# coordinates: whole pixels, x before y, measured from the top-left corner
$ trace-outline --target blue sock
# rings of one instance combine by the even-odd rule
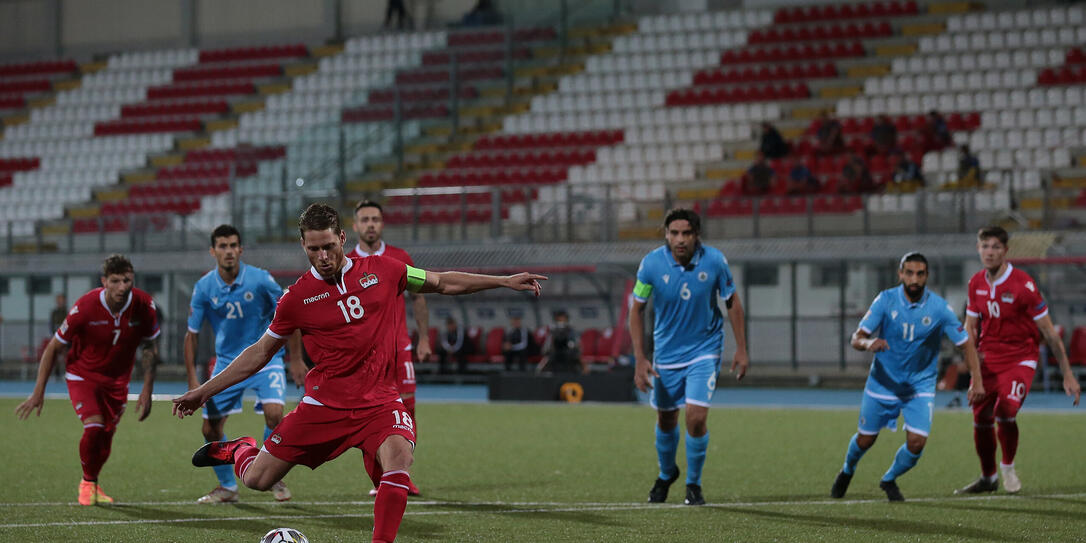
[[[856,466],[866,451],[860,448],[857,443],[858,434],[854,434],[850,440],[844,464],[841,471],[847,475],[853,475]]]
[[[915,466],[923,452],[915,454],[908,450],[906,444],[902,444],[895,454],[894,460],[891,466],[882,478],[882,481],[892,481],[902,475]]]
[[[219,481],[219,485],[225,488],[236,491],[238,487],[234,472],[234,466],[229,464],[212,467]],[[228,440],[224,432],[221,441]]]
[[[709,439],[709,432],[700,437],[693,437],[687,432],[685,442],[688,468],[686,482],[690,484],[700,485],[702,469],[705,461]]]
[[[265,441],[270,437],[273,432],[274,429],[269,427],[265,426],[264,432],[264,436],[263,440]]]
[[[655,431],[656,438],[655,443],[660,471],[658,478],[666,480],[670,478],[677,472],[677,466],[675,461],[679,438],[679,431],[677,425],[671,432],[663,432],[657,424]]]

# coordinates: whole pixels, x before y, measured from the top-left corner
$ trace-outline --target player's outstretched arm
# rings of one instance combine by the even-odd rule
[[[1063,376],[1063,384],[1065,393],[1073,398],[1075,407],[1080,403],[1081,387],[1072,369],[1061,338],[1056,332],[1049,316],[1046,315],[1035,321],[1049,348],[1051,355],[1056,357],[1061,372]]]
[[[646,303],[634,298],[632,304],[628,322],[635,361],[635,372],[634,379],[636,388],[645,394],[653,387],[653,378],[659,376],[644,352],[644,315]]]
[[[220,373],[200,386],[173,400],[173,414],[181,418],[192,414],[211,397],[256,373],[268,363],[272,358],[287,342],[287,337],[277,338],[266,333],[255,343],[247,348]]]
[[[498,276],[451,271],[443,272],[431,272],[427,271],[422,286],[416,293],[437,293],[445,295],[462,295],[495,288],[507,288],[518,291],[533,291],[536,296],[540,296],[542,288],[539,282],[548,278],[539,274],[523,273],[507,276]]]
[[[31,394],[26,400],[16,407],[15,413],[20,420],[26,419],[31,413],[36,411],[36,415],[40,416],[44,401],[44,395],[46,384],[53,368],[57,351],[66,348],[54,335],[49,342],[44,350],[39,364],[39,368],[34,389]]]
[[[144,343],[141,355],[141,362],[144,372],[144,380],[141,392],[138,398],[137,406],[138,416],[138,421],[142,421],[146,419],[150,413],[152,405],[153,390],[156,373],[156,368],[158,360],[158,343],[157,339],[149,340]]]
[[[727,310],[736,344],[736,352],[730,370],[731,373],[735,373],[737,381],[741,381],[745,375],[749,367],[749,359],[746,342],[745,327],[745,313],[740,298],[734,294],[727,301]]]

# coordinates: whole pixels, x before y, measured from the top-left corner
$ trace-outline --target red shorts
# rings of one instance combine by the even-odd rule
[[[1035,369],[1026,365],[1015,365],[996,373],[982,368],[983,385],[987,394],[983,400],[974,404],[973,408],[975,421],[980,422],[990,423],[994,417],[1008,418],[1014,417],[1021,408],[1029,392],[1034,377]]]
[[[378,447],[390,436],[399,435],[411,442],[415,443],[414,421],[399,400],[376,406],[358,409],[339,409],[302,403],[284,418],[264,444],[268,452],[278,459],[307,466],[313,469],[326,462],[334,459],[350,448],[358,448],[375,458]]]
[[[401,349],[398,356],[396,366],[396,381],[398,393],[402,395],[407,394],[414,394],[416,391],[416,382],[414,365],[413,360],[413,351]]]
[[[82,380],[74,380],[70,378],[66,380],[70,399],[78,417],[83,421],[90,417],[98,415],[102,417],[106,429],[111,430],[115,428],[124,412],[127,400],[128,390],[127,384],[121,385],[108,385]]]

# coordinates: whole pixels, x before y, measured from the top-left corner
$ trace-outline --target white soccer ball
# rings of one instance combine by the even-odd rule
[[[307,538],[297,530],[289,528],[277,528],[270,531],[261,538],[260,543],[309,543]]]

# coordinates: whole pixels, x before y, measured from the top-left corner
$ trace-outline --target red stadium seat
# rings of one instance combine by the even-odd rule
[[[487,360],[491,363],[504,363],[503,343],[505,331],[500,327],[495,327],[488,331],[485,342],[486,346],[486,352]]]
[[[1071,364],[1076,365],[1086,365],[1086,327],[1076,327],[1072,333],[1068,354]]]

